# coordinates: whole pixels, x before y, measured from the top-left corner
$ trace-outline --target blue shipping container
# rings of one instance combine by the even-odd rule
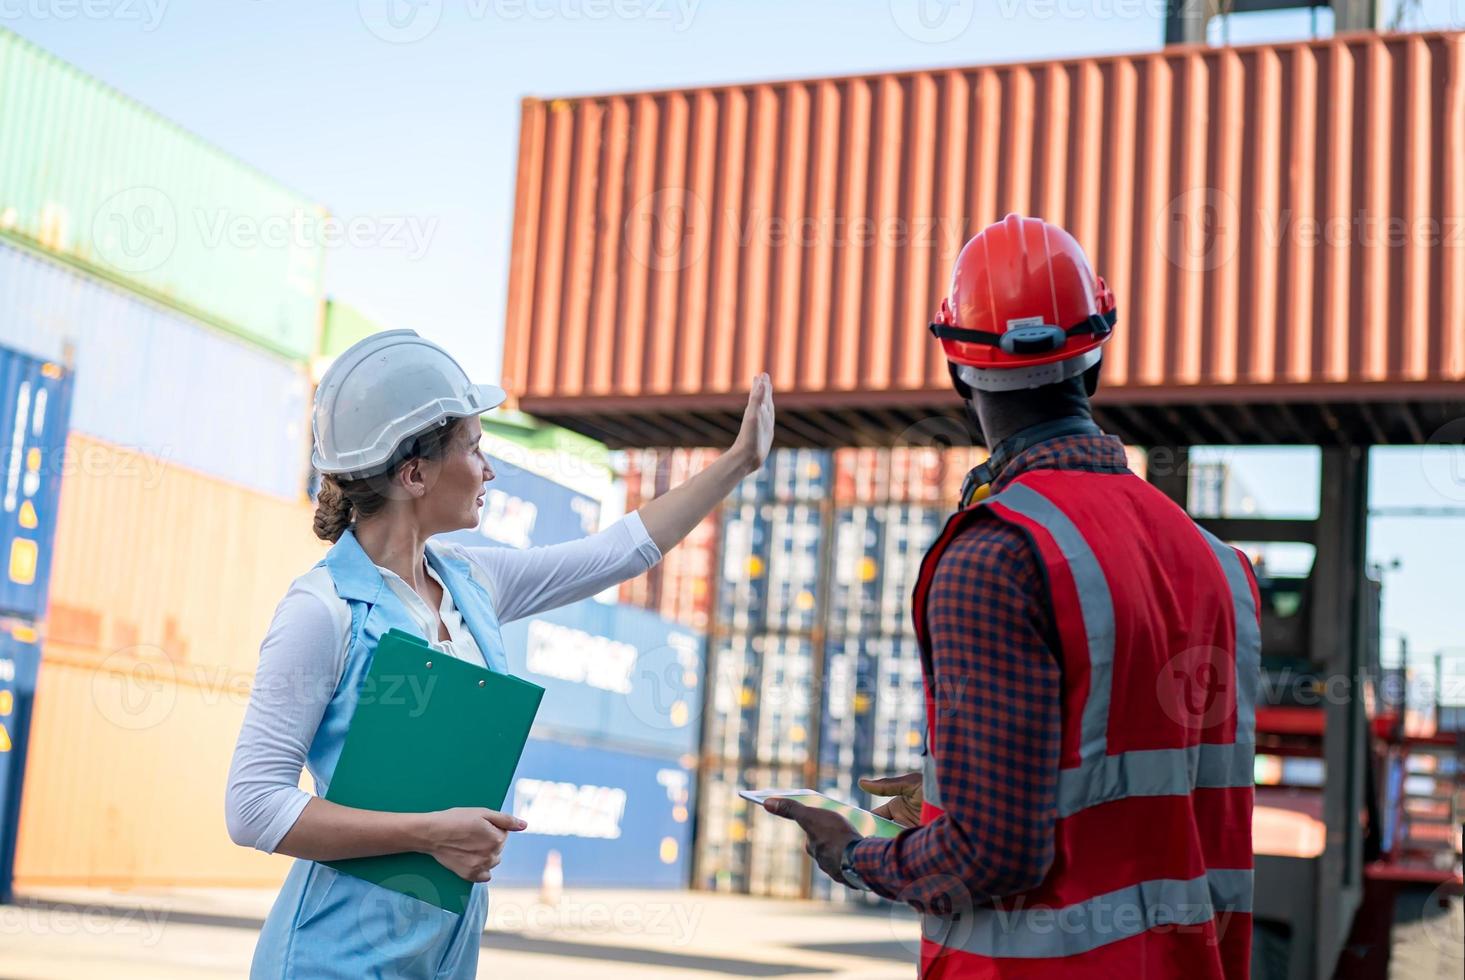
[[[72,391],[72,376],[60,365],[0,347],[0,440],[4,440],[0,463],[0,558],[6,563],[0,581],[0,614],[33,620],[41,618],[45,609],[60,486],[65,467],[65,449]]]
[[[754,761],[757,753],[757,728],[762,638],[739,633],[719,637],[708,673],[706,704],[710,713],[703,749],[708,758]]]
[[[446,540],[470,547],[489,545],[523,548],[553,545],[585,537],[598,529],[601,505],[593,498],[491,455],[489,461],[496,477],[488,484],[480,526],[477,530],[455,532],[442,536]]]
[[[740,506],[724,505],[720,554],[721,568],[718,584],[716,622],[724,629],[745,632],[759,632],[766,628],[769,585],[768,569],[772,505],[745,503]]]
[[[0,904],[12,901],[12,877],[31,710],[40,654],[37,629],[30,622],[12,619],[0,619]]]
[[[864,640],[856,638],[826,641],[819,751],[820,789],[851,800],[857,791],[856,778],[873,774],[870,763],[873,743],[875,691],[870,679],[875,670],[874,657],[876,651]]]
[[[730,496],[733,503],[746,503],[776,501],[781,503],[800,502],[816,503],[830,497],[833,489],[834,466],[832,451],[807,449],[780,449],[772,452],[762,467],[742,480]]]
[[[566,734],[669,754],[695,753],[700,726],[704,639],[682,626],[641,608],[584,601],[503,625],[510,672],[546,687],[535,729],[540,736]]]
[[[35,254],[0,241],[0,341],[34,356],[60,362],[71,345],[76,383],[72,427],[79,432],[259,491],[290,499],[304,494],[308,457],[308,416],[312,391],[304,367],[219,332],[185,316]]]
[[[832,636],[859,636],[878,629],[880,620],[880,595],[882,576],[885,508],[869,506],[856,506],[837,510],[834,519],[834,538],[829,582],[830,588],[828,628]]]
[[[565,887],[684,887],[689,883],[690,831],[695,778],[680,760],[603,749],[587,744],[559,743],[530,739],[507,798],[506,807],[529,824],[527,831],[513,834],[494,873],[495,884],[527,886],[540,885],[551,850],[559,853]]]

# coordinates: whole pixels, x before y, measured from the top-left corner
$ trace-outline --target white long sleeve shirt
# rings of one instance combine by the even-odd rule
[[[277,608],[261,647],[259,665],[229,773],[225,810],[228,829],[234,842],[273,853],[312,796],[298,786],[306,757],[325,710],[345,668],[350,629],[349,604],[337,595],[328,569],[317,567],[294,581]],[[487,590],[501,624],[586,598],[649,569],[662,555],[635,512],[593,536],[557,545],[521,550],[490,547],[474,548],[434,543],[430,546],[468,560],[474,579]],[[483,656],[445,587],[439,613],[450,639],[440,642],[432,609],[402,578],[378,565],[384,579],[412,615],[422,636],[434,638],[435,650],[481,665]]]

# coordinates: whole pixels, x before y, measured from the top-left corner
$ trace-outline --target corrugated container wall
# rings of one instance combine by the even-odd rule
[[[540,886],[551,852],[558,852],[565,887],[685,887],[691,858],[690,817],[693,804],[694,776],[681,761],[608,749],[592,742],[554,742],[533,738],[527,744],[507,799],[507,809],[526,820],[530,827],[516,837],[517,847],[504,849],[503,863],[494,870],[494,882],[509,886]]]
[[[0,241],[0,341],[55,361],[71,355],[77,380],[72,429],[248,488],[286,498],[300,499],[305,491],[311,387],[304,366],[224,334],[178,312],[35,253]]]
[[[226,773],[268,623],[291,581],[314,565],[325,548],[312,534],[310,506],[248,491],[153,457],[73,434],[68,444],[43,657],[39,676],[16,860],[17,888],[30,884],[123,885],[151,884],[273,885],[286,866],[231,843],[224,829],[223,792],[197,792],[195,775]]]
[[[294,578],[306,572],[323,555],[325,546],[311,533],[312,511],[304,501],[289,502],[216,481],[154,457],[73,434],[67,450],[71,464],[63,484],[53,566],[46,658],[63,653],[92,662],[117,654],[158,657],[171,664],[197,664],[252,677],[260,643],[276,605]]]
[[[691,756],[697,752],[702,702],[701,689],[705,642],[701,636],[643,609],[585,600],[504,624],[503,633],[510,672],[545,687],[545,695],[533,731],[541,738],[593,739],[596,744],[663,756]]]
[[[320,323],[321,282],[326,228],[323,210],[106,86],[6,30],[0,29],[0,234],[13,235],[182,308],[289,357],[303,360],[313,352]]]
[[[48,646],[37,689],[28,774],[22,805],[15,869],[16,891],[42,886],[131,887],[148,886],[277,887],[290,863],[233,843],[228,836],[223,812],[224,782],[248,697],[249,676],[173,666],[165,659],[112,656],[102,666],[54,659]]]
[[[714,512],[697,525],[684,540],[647,573],[623,583],[620,589],[621,601],[657,611],[666,617],[705,634],[710,624],[720,517]],[[624,453],[625,509],[630,512],[701,471],[718,457],[719,451],[711,448],[660,452],[648,449]]]
[[[34,621],[44,616],[54,551],[53,538],[57,525],[61,481],[67,468],[65,452],[73,390],[72,375],[56,362],[38,359],[0,347],[0,440],[4,440],[0,461],[0,561],[4,562],[0,585],[0,614]]]
[[[503,378],[523,409],[572,424],[604,413],[605,431],[631,431],[612,412],[636,411],[684,445],[698,413],[737,409],[749,377],[767,368],[789,418],[825,407],[918,409],[950,394],[946,366],[925,328],[965,238],[1010,211],[1040,215],[1070,227],[1119,297],[1121,323],[1106,353],[1104,383],[1112,402],[1173,386],[1209,388],[1221,401],[1248,398],[1244,385],[1369,385],[1419,381],[1434,394],[1465,379],[1465,248],[1457,247],[1465,206],[1465,36],[1457,34],[1354,34],[1332,40],[1254,47],[1190,47],[1124,56],[523,103]]]
[[[0,901],[8,904],[13,901],[12,880],[20,804],[24,787],[31,715],[40,654],[38,630],[31,621],[0,617]]]

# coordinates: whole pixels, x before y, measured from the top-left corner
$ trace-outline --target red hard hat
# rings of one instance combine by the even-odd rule
[[[1081,247],[1065,229],[1042,220],[1012,214],[982,230],[964,246],[953,268],[951,291],[930,327],[960,378],[972,388],[990,391],[1016,390],[1055,383],[1080,374],[1099,361],[1101,345],[1110,337],[1116,318],[1115,300],[1103,279],[1095,275]]]

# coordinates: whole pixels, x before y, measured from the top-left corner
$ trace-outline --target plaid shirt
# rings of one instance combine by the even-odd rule
[[[1028,890],[1041,883],[1053,861],[1061,733],[1061,672],[1053,616],[1040,565],[1023,533],[991,516],[978,519],[951,543],[940,559],[929,593],[928,617],[939,729],[929,749],[934,755],[945,816],[893,839],[867,838],[856,845],[851,857],[856,872],[878,894],[923,908],[936,897],[950,896],[953,879],[964,883],[973,900],[983,902]],[[1022,472],[1033,469],[1115,469],[1127,466],[1122,442],[1106,435],[1070,435],[1042,442],[1014,456],[991,484],[994,495]]]

